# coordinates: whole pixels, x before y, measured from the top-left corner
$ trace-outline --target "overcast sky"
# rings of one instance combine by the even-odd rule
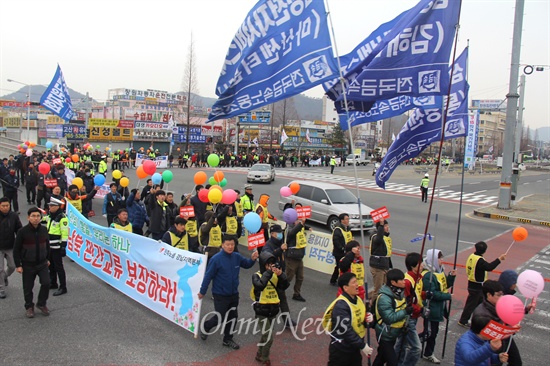
[[[108,89],[120,88],[165,90],[171,93],[181,91],[185,60],[192,32],[195,46],[199,91],[201,96],[215,97],[215,87],[230,41],[256,0],[157,0],[153,1],[127,0],[0,0],[0,96],[19,90],[20,85],[6,82],[8,78],[29,84],[49,84],[59,62],[69,87],[82,93],[89,92],[94,99],[106,100]],[[503,99],[508,92],[515,0],[463,0],[458,54],[470,40],[470,99]],[[549,126],[550,106],[550,0],[526,0],[525,5],[521,57],[521,64],[544,65],[546,70],[527,76],[524,119],[533,128]],[[339,54],[347,53],[382,23],[388,21],[416,4],[417,0],[328,0]],[[324,94],[321,86],[306,92],[307,96],[320,97]],[[32,99],[38,101],[41,96],[32,94]]]

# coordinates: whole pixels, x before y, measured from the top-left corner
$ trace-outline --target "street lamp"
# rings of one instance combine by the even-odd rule
[[[11,79],[7,79],[8,82],[11,82],[23,85],[28,87],[27,104],[27,142],[30,138],[30,101],[31,89],[31,85],[24,83]],[[20,140],[22,140],[22,124],[20,124]]]

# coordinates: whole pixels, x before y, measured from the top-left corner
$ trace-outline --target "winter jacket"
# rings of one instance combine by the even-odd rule
[[[403,293],[399,298],[387,285],[383,285],[379,292],[380,296],[379,296],[376,304],[382,323],[378,322],[375,327],[377,338],[388,341],[394,341],[400,336],[406,327],[407,323],[406,320],[403,324],[403,327],[397,328],[390,326],[393,324],[407,319],[407,314],[404,306],[401,310],[396,308],[395,300],[402,300],[404,295]],[[372,310],[376,312],[376,308]]]
[[[350,352],[355,352],[364,348],[366,344],[363,338],[360,337],[354,330],[351,324],[351,318],[352,316],[350,306],[345,300],[340,300],[336,302],[332,311],[332,323],[334,327],[330,333],[343,341],[331,343],[335,346],[334,347],[343,352],[349,353]],[[346,297],[352,304],[357,304],[357,301],[363,301],[358,297],[352,298],[345,292],[341,294]]]
[[[13,249],[15,241],[16,234],[18,230],[22,228],[22,224],[20,220],[19,216],[12,211],[10,211],[5,215],[0,212],[0,250],[8,250]]]
[[[291,224],[287,226],[287,244],[288,248],[287,255],[288,258],[297,259],[302,259],[305,255],[305,248],[296,248],[296,236],[302,229],[309,230],[309,227],[304,225],[300,222],[295,225]]]
[[[194,207],[194,211],[199,227],[205,220],[205,215],[206,211],[207,203],[200,201],[198,194],[190,198],[190,204]]]
[[[38,172],[34,169],[32,170],[28,170],[25,174],[25,183],[26,187],[32,187],[37,186],[38,182]]]
[[[119,194],[110,192],[105,195],[104,200],[102,212],[104,214],[116,216],[119,209],[125,207],[125,203],[123,197]]]
[[[16,193],[19,186],[19,179],[15,176],[13,176],[9,174],[8,174],[3,177],[4,182],[1,183],[3,184],[5,191],[5,193]]]
[[[425,272],[423,279],[423,287],[424,291],[432,293],[432,298],[429,302],[429,306],[430,312],[429,321],[440,322],[444,321],[444,317],[449,315],[445,314],[445,304],[447,300],[451,300],[451,294],[442,291],[440,284],[432,272]],[[453,287],[455,276],[446,275],[447,288]],[[424,302],[426,307],[427,301]]]
[[[262,252],[270,253],[276,258],[277,262],[281,265],[281,269],[285,272],[286,271],[286,267],[284,255],[284,251],[280,248],[283,243],[283,239],[280,240],[271,236],[270,236],[269,240],[265,244],[262,250]]]
[[[459,338],[456,344],[455,351],[455,366],[479,366],[500,365],[499,356],[491,348],[489,342],[483,340],[473,332],[469,330]]]
[[[40,264],[47,262],[50,255],[49,235],[47,228],[40,224],[36,228],[29,223],[18,231],[15,241],[13,253],[16,267],[41,265]]]
[[[340,222],[333,231],[332,234],[333,249],[333,253],[334,257],[340,258],[345,255],[345,246],[347,243],[346,239],[343,234],[344,231],[349,233],[349,227],[345,227]]]
[[[149,230],[153,233],[163,233],[167,231],[170,227],[169,214],[169,210],[165,202],[159,203],[156,197],[151,196],[148,201],[149,211],[149,220],[150,218]]]
[[[484,316],[489,318],[499,323],[502,323],[502,321],[497,314],[495,305],[492,304],[485,299],[484,299],[482,303],[477,306],[474,311],[472,316]]]
[[[133,227],[139,228],[143,228],[143,225],[147,222],[149,222],[149,218],[146,211],[145,205],[140,201],[135,201],[135,194],[131,193],[127,200],[128,220],[132,223]]]
[[[213,295],[230,296],[239,294],[238,293],[240,267],[247,269],[250,268],[254,265],[255,261],[244,257],[239,253],[234,252],[229,254],[223,250],[209,259],[207,269],[199,292],[204,295],[207,292],[210,282],[213,281],[212,292]]]

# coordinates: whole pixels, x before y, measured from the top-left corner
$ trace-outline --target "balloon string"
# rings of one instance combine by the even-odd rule
[[[513,240],[507,251],[506,250],[505,254],[506,256],[513,245],[514,245],[515,241],[516,240]]]

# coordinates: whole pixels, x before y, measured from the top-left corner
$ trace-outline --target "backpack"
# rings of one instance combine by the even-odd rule
[[[368,325],[373,328],[374,328],[376,324],[378,324],[382,325],[384,320],[380,317],[379,317],[376,310],[377,310],[377,303],[379,299],[383,294],[378,294],[373,300],[370,306],[370,312],[371,312],[373,316],[373,321]],[[392,308],[395,309],[395,301],[392,301]]]

